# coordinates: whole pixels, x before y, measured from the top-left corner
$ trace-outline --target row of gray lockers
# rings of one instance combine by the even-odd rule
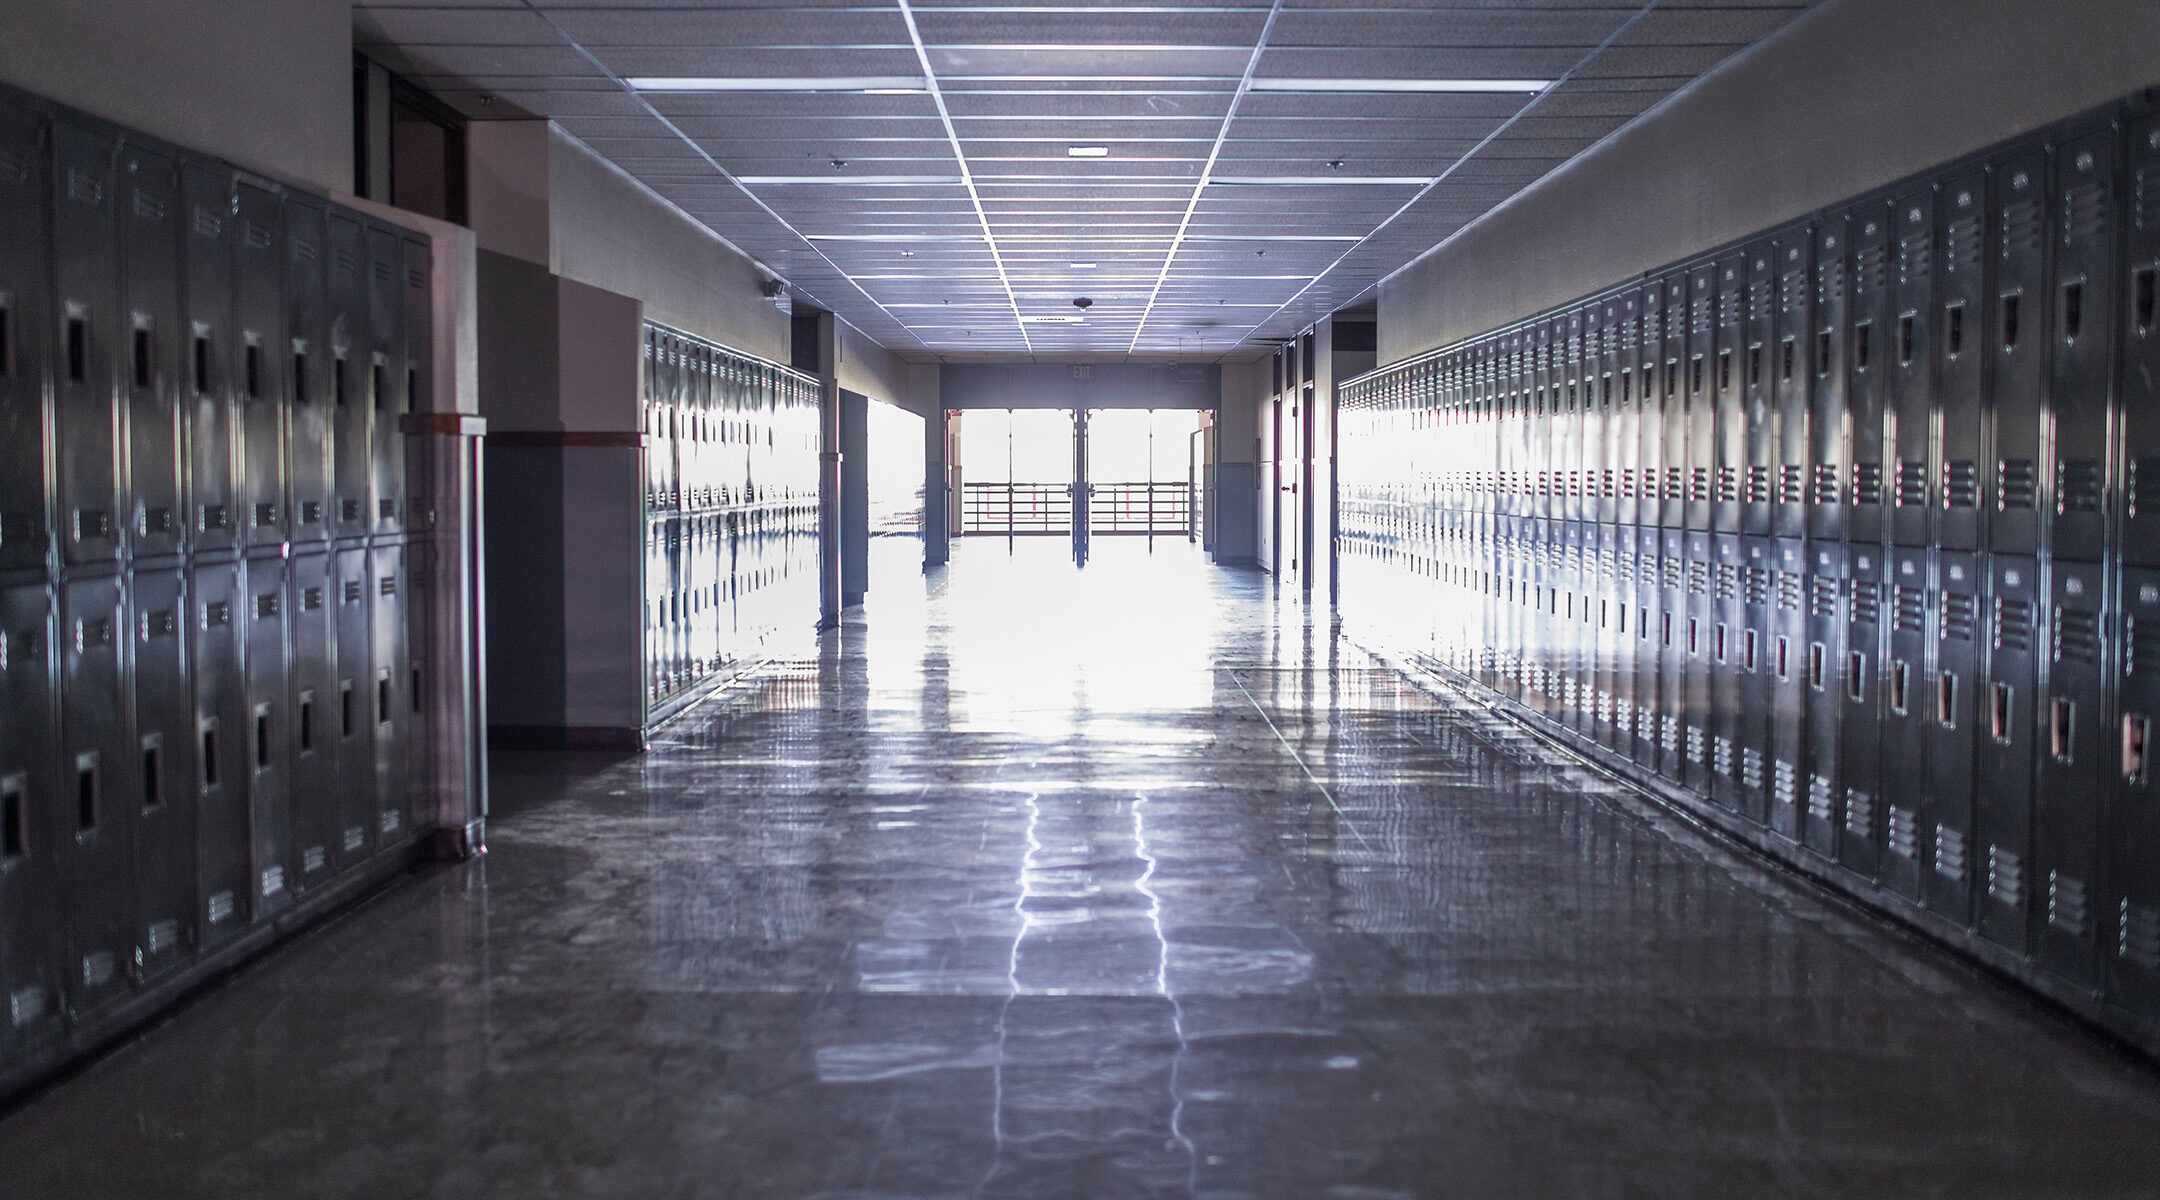
[[[1391,641],[1456,669],[1700,801],[1766,829],[1839,880],[1934,929],[1966,930],[1985,953],[2151,1045],[2160,1039],[2160,796],[2149,755],[2160,676],[2160,536],[2149,494],[2160,458],[2154,282],[2160,263],[2160,123],[2144,103],[2055,128],[1584,302],[1342,386],[1339,514],[1343,606]]]
[[[656,325],[648,325],[646,335],[644,426],[647,439],[647,507],[652,514],[709,512],[766,503],[814,502],[817,494],[818,413],[821,384],[816,377]]]
[[[646,329],[645,398],[647,497],[645,592],[647,705],[658,705],[738,665],[770,653],[776,633],[814,625],[818,614],[818,476],[820,382],[814,377],[651,323]]]
[[[0,94],[0,572],[277,548],[285,543],[402,535],[427,514],[409,498],[401,416],[428,387],[431,251],[425,236],[12,92]]]

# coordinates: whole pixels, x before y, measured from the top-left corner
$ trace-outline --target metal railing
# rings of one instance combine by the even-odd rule
[[[1191,525],[1191,489],[1185,481],[1144,483],[1098,483],[1093,486],[1089,511],[1089,533],[1100,535],[1187,535]]]
[[[1071,532],[1072,504],[1068,484],[965,482],[963,488],[960,534],[1010,536],[1067,535]]]

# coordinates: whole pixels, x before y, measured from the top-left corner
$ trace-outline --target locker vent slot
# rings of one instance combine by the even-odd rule
[[[1934,869],[1940,875],[1955,880],[1964,879],[1967,863],[1967,855],[1965,837],[1961,831],[1946,825],[1939,824],[1935,827],[1934,848]]]
[[[1683,468],[1676,466],[1666,467],[1661,492],[1662,500],[1679,500],[1683,498]]]
[[[46,990],[38,986],[30,986],[12,992],[9,997],[11,1022],[18,1029],[43,1018],[47,1010]]]
[[[2047,920],[2049,925],[2074,937],[2084,937],[2088,926],[2088,906],[2086,884],[2079,879],[2050,870],[2047,905]]]
[[[1686,730],[1686,756],[1689,761],[1700,764],[1704,761],[1706,746],[1705,732],[1701,727],[1689,726]]]
[[[308,874],[324,869],[327,860],[325,847],[318,845],[306,849],[303,854],[303,872]]]
[[[2146,167],[2136,172],[2134,189],[2136,194],[2134,200],[2137,227],[2142,231],[2160,230],[2160,169]]]
[[[1784,503],[1801,503],[1805,501],[1805,467],[1800,464],[1785,464],[1780,467],[1779,484],[1779,500]]]
[[[286,884],[283,866],[273,866],[261,871],[259,886],[262,896],[269,897],[284,891]]]
[[[1975,597],[1946,592],[1943,596],[1942,635],[1946,640],[1972,641],[1977,621],[1977,601]]]
[[[2030,510],[2037,507],[2037,470],[2031,459],[2008,459],[1999,462],[1998,507],[2005,510],[2015,509]]]
[[[255,525],[259,528],[273,526],[277,523],[278,518],[276,505],[272,503],[261,503],[256,505],[254,509]]]
[[[1838,464],[1825,462],[1815,464],[1813,486],[1810,498],[1814,504],[1834,504],[1838,502],[1839,496]]]
[[[1893,586],[1894,627],[1901,632],[1923,632],[1926,607],[1924,590],[1899,584]]]
[[[381,596],[394,596],[398,590],[395,576],[385,576],[379,582],[378,589]]]
[[[1970,460],[1952,460],[1944,464],[1944,507],[1949,508],[1977,508],[1979,501],[1979,486],[1976,464]]]
[[[1981,217],[1976,213],[1949,221],[1945,228],[1945,270],[1951,274],[1979,270],[1982,252]]]
[[[2066,246],[2095,237],[2107,229],[2111,199],[2108,191],[2095,182],[2087,181],[2067,190],[2064,199],[2063,222],[2063,239]]]
[[[384,834],[394,833],[401,826],[401,816],[396,810],[387,810],[381,813],[379,824],[380,831]]]
[[[1741,784],[1751,791],[1761,791],[1764,785],[1764,760],[1762,754],[1753,747],[1743,748],[1741,759]]]
[[[81,965],[83,983],[86,988],[101,988],[111,983],[116,973],[116,958],[110,951],[97,951],[84,955]]]
[[[309,525],[319,524],[322,519],[322,504],[317,501],[304,501],[300,506],[300,524]]]
[[[1720,600],[1729,602],[1738,596],[1740,568],[1734,564],[1720,563],[1715,567],[1715,595]]]
[[[1769,603],[1769,571],[1761,567],[1748,566],[1744,572],[1745,601],[1750,605],[1765,606]]]
[[[1686,561],[1686,590],[1692,594],[1702,595],[1707,593],[1709,580],[1709,564],[1697,561]]]
[[[1679,725],[1677,719],[1668,715],[1660,716],[1660,745],[1664,753],[1673,754],[1677,752],[1679,743]]]
[[[2139,622],[2135,615],[2125,615],[2125,639],[2128,648],[2126,674],[2132,675],[2160,673],[2160,626],[2152,622]]]
[[[1777,573],[1777,601],[1779,609],[1787,611],[1797,611],[1802,607],[1805,581],[1803,575],[1797,572],[1782,571]]]
[[[1918,845],[1916,815],[1912,810],[1896,805],[1891,805],[1888,810],[1887,846],[1891,853],[1908,860],[1917,859]]]
[[[1738,471],[1732,466],[1720,466],[1716,472],[1716,499],[1721,502],[1731,503],[1739,501]]]
[[[1777,803],[1786,807],[1793,807],[1797,805],[1797,772],[1793,764],[1780,760],[1774,763],[1773,776],[1773,794]]]
[[[2009,600],[1998,597],[1995,601],[1993,643],[1996,649],[2030,650],[2033,620],[2030,602],[2019,600]]]
[[[2000,218],[2001,252],[2006,259],[2039,253],[2043,243],[2043,215],[2041,203],[2035,196],[2008,202],[2004,207]]]
[[[302,611],[313,611],[321,609],[324,603],[324,590],[319,587],[308,587],[303,589],[302,596]]]
[[[358,581],[348,581],[344,583],[342,592],[343,602],[348,604],[360,602],[363,597],[363,585]]]
[[[2064,661],[2097,664],[2100,656],[2099,618],[2097,614],[2066,608],[2057,608],[2055,612],[2054,643],[2053,655],[2056,662]]]
[[[206,505],[200,511],[201,528],[205,531],[222,530],[229,529],[231,524],[231,511],[226,505]]]
[[[361,504],[358,500],[347,499],[340,503],[340,521],[348,524],[360,522],[362,514]]]
[[[156,955],[178,944],[180,931],[178,919],[168,918],[151,924],[145,931],[146,951]]]
[[[366,833],[364,827],[355,826],[346,828],[343,832],[343,849],[348,852],[358,851],[365,845]]]
[[[1988,874],[1987,887],[1990,897],[2001,904],[2015,908],[2023,905],[2023,883],[2022,860],[2020,855],[2003,847],[1991,845],[1988,852]]]
[[[1853,503],[1857,505],[1876,505],[1883,501],[1883,473],[1881,464],[1872,462],[1855,462],[1853,466]]]
[[[1852,621],[1857,624],[1878,624],[1880,619],[1880,585],[1875,581],[1860,579],[1851,580]]]
[[[112,516],[109,511],[84,509],[77,512],[76,528],[78,541],[91,541],[109,539],[112,535]]]
[[[2155,498],[2148,498],[2143,494],[2146,489],[2160,485],[2160,458],[2145,457],[2132,459],[2128,462],[2126,485],[2127,516],[2139,517]]]
[[[2124,897],[2119,905],[2117,949],[2118,956],[2148,970],[2160,970],[2160,908],[2132,903],[2128,897]]]
[[[1899,460],[1897,467],[1896,502],[1898,506],[1912,508],[1923,507],[1928,503],[1927,470],[1925,463],[1911,460]]]
[[[221,924],[233,916],[235,909],[235,897],[233,892],[225,890],[208,897],[206,908],[206,918],[208,923],[214,925]]]
[[[259,620],[277,616],[279,611],[279,597],[275,592],[255,596],[254,609],[255,615]]]
[[[1771,469],[1766,465],[1751,465],[1747,471],[1747,481],[1746,500],[1750,503],[1770,503],[1773,498],[1771,483]]]
[[[1718,736],[1713,739],[1712,752],[1712,768],[1718,775],[1729,778],[1733,776],[1734,770],[1733,744],[1728,738]]]
[[[1848,788],[1845,795],[1845,814],[1844,829],[1854,836],[1867,837],[1872,835],[1874,814],[1874,799],[1869,793]]]
[[[2058,476],[2058,510],[2064,512],[2096,512],[2101,508],[2102,480],[2100,465],[2092,460],[2072,460],[2061,464]]]

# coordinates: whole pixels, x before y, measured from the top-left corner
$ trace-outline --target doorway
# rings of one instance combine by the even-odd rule
[[[1160,539],[1190,544],[1195,538],[1198,514],[1196,452],[1206,415],[1198,409],[970,409],[956,415],[961,537],[1068,537],[1074,561],[1084,565],[1097,537],[1142,538],[1151,551]]]

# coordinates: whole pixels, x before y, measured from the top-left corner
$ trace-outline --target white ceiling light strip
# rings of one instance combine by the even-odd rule
[[[1200,174],[1193,187],[1169,250],[1135,328],[1134,335],[1125,352],[1129,355],[1136,352],[1142,334],[1172,269],[1178,252],[1211,179],[1226,142],[1240,104],[1250,88],[1257,67],[1282,9],[1283,0],[1273,0]]]
[[[865,77],[630,77],[623,81],[638,92],[667,93],[751,92],[853,92],[884,95],[921,94],[925,89],[922,80],[909,76],[869,76]]]
[[[520,0],[526,9],[546,24],[568,45],[604,76],[621,88],[645,111],[707,163],[712,169],[774,221],[803,243],[839,277],[853,287],[868,301],[928,351],[928,343],[827,255],[821,247],[770,206],[678,126],[654,107],[630,82],[607,66],[531,0]],[[734,244],[707,225],[685,212],[686,217],[711,232],[732,248]],[[792,289],[795,285],[765,263],[758,262],[759,266],[780,278]]]
[[[1542,80],[1473,79],[1337,79],[1262,78],[1252,81],[1251,90],[1263,92],[1348,93],[1378,94],[1411,93],[1480,94],[1514,94],[1543,92],[1556,81]]]
[[[1647,0],[1643,7],[1622,22],[1600,43],[1547,87],[1534,95],[1517,111],[1478,142],[1315,276],[1280,306],[1251,328],[1257,330],[1289,308],[1372,238],[1391,225],[1487,146],[1528,114],[1546,98],[1584,69],[1599,54],[1610,47],[1656,8],[1660,0]],[[1347,307],[1460,234],[1462,230],[1457,231],[1343,302],[1336,307]]]
[[[972,204],[1000,281],[1004,285],[1016,324],[1029,355],[1033,354],[1026,323],[1006,270],[993,228],[976,187],[974,179],[909,0],[896,0],[923,72],[924,80],[954,154],[962,183]]]

